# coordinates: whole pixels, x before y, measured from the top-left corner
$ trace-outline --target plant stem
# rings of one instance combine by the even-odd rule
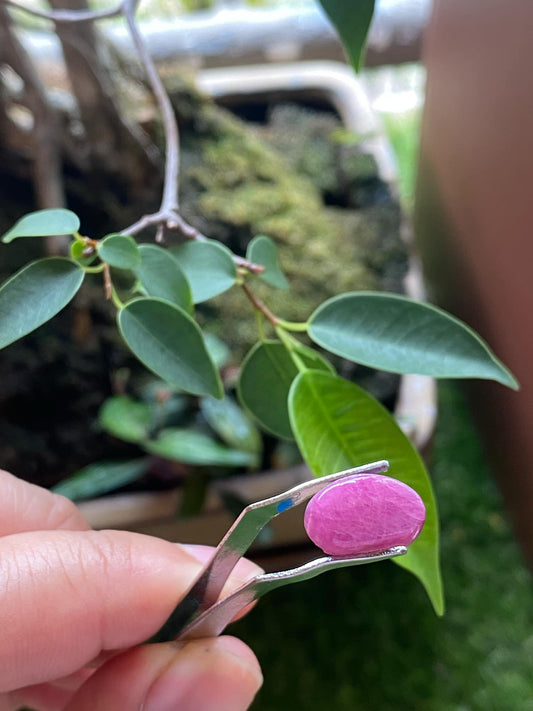
[[[136,0],[123,0],[123,12],[127,22],[132,39],[145,70],[161,113],[166,143],[165,154],[165,170],[163,194],[160,208],[160,212],[164,213],[178,210],[179,147],[179,129],[171,103],[154,63],[149,53],[144,39],[139,29],[135,18]]]
[[[287,331],[300,332],[307,332],[309,326],[308,322],[290,322],[282,319],[278,319],[278,326]]]
[[[255,309],[263,314],[267,319],[275,328],[279,325],[280,321],[268,308],[261,299],[258,298],[251,290],[247,284],[244,281],[241,286],[246,295],[249,299],[253,305]]]
[[[276,329],[276,333],[288,351],[299,372],[303,372],[308,369],[296,351],[294,346],[300,345],[298,341],[283,329],[279,325]]]
[[[106,264],[102,263],[95,266],[84,266],[83,268],[84,272],[89,274],[94,273],[99,273],[105,270],[105,265]]]

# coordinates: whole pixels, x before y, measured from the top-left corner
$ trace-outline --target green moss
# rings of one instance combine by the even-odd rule
[[[303,131],[297,121],[292,135],[305,135],[304,146],[316,142],[315,158],[310,154],[306,169],[302,169],[302,155],[296,150],[279,151],[233,116],[205,100],[196,111],[193,130],[183,137],[182,210],[204,233],[223,241],[238,254],[244,254],[249,240],[257,234],[268,234],[279,247],[281,264],[291,283],[291,292],[281,292],[265,287],[258,279],[254,288],[276,314],[290,320],[305,321],[315,307],[329,297],[350,290],[382,288],[400,290],[406,263],[405,250],[399,237],[399,214],[397,206],[389,200],[382,206],[357,210],[352,207],[326,207],[324,199],[324,188],[316,174],[332,176],[336,171],[333,160],[346,147],[329,137],[339,120],[320,115],[307,131]],[[236,356],[241,357],[258,338],[251,306],[240,290],[236,289],[212,301],[200,310],[212,329],[230,343]],[[262,131],[274,146],[279,145],[279,133]]]

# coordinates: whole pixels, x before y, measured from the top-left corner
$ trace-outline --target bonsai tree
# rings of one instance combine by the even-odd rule
[[[195,314],[195,306],[231,290],[240,290],[257,322],[257,342],[241,363],[237,389],[242,406],[265,431],[295,441],[314,476],[320,476],[375,460],[389,459],[391,475],[416,489],[428,509],[425,527],[407,555],[395,561],[420,578],[438,615],[444,607],[439,565],[437,509],[429,477],[419,454],[388,411],[368,392],[338,375],[324,352],[370,367],[396,373],[418,373],[440,378],[488,378],[516,389],[514,377],[475,333],[449,314],[433,306],[388,293],[347,292],[328,299],[301,321],[288,321],[257,295],[256,283],[263,282],[273,289],[291,289],[279,263],[276,245],[267,235],[257,235],[241,255],[203,234],[184,219],[178,200],[180,157],[179,133],[175,113],[136,23],[136,0],[123,0],[116,9],[94,12],[86,9],[58,10],[30,12],[54,21],[72,72],[91,77],[94,91],[72,81],[89,142],[88,161],[105,168],[108,184],[96,187],[112,214],[118,175],[127,175],[127,194],[145,205],[144,189],[157,172],[146,142],[123,118],[105,92],[105,78],[73,56],[72,31],[83,33],[90,47],[96,46],[91,22],[112,15],[123,15],[160,110],[165,140],[165,164],[160,205],[127,224],[116,224],[109,234],[87,234],[77,215],[63,206],[56,132],[48,133],[57,120],[13,30],[6,6],[20,7],[14,0],[0,0],[0,17],[4,41],[35,105],[36,180],[45,208],[21,217],[2,237],[5,244],[27,237],[67,238],[69,255],[38,258],[14,274],[0,288],[0,348],[5,348],[52,318],[72,300],[90,273],[102,275],[102,297],[115,305],[117,326],[124,343],[147,369],[176,389],[205,399],[213,409],[224,393],[219,371]],[[322,1],[323,6],[338,27],[354,66],[359,67],[364,38],[372,15],[373,2]],[[147,451],[161,454],[184,445],[184,430],[169,427],[153,432],[144,430],[140,436]],[[179,234],[182,244],[171,250],[164,248],[167,233]],[[154,238],[151,244],[138,244],[136,237],[149,231]],[[84,61],[100,66],[96,55],[85,55]],[[202,449],[201,441],[189,445]],[[135,211],[135,199],[127,209]]]

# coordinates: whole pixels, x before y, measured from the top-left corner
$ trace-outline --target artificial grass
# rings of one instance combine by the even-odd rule
[[[440,508],[442,531],[442,566],[448,610],[443,618],[436,618],[420,585],[413,577],[390,562],[329,573],[309,582],[282,589],[262,600],[254,611],[231,629],[254,648],[264,668],[265,684],[252,707],[254,711],[293,711],[323,709],[338,711],[533,711],[533,616],[531,581],[512,536],[462,395],[455,385],[446,382],[440,385],[440,413],[430,468]]]

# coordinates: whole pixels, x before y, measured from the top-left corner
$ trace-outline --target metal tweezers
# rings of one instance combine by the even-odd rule
[[[258,575],[248,581],[233,593],[219,601],[219,596],[226,581],[238,561],[246,552],[263,527],[273,518],[309,499],[331,483],[344,477],[367,473],[378,474],[388,471],[389,463],[383,460],[336,473],[306,482],[275,496],[247,505],[227,532],[216,549],[211,560],[173,611],[163,626],[150,641],[159,642],[216,636],[220,634],[242,609],[268,592],[284,585],[309,579],[329,570],[350,566],[361,565],[406,554],[406,546],[395,546],[381,552],[351,557],[340,557],[328,556],[316,558],[296,568]]]

